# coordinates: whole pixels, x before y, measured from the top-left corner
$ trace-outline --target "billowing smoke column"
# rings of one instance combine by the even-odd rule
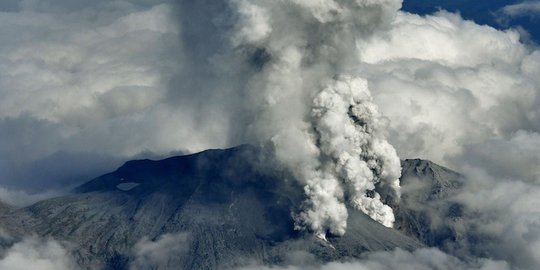
[[[360,210],[385,226],[392,227],[394,219],[392,209],[381,201],[379,191],[384,190],[387,196],[399,197],[399,186],[400,164],[394,148],[386,142],[383,131],[385,122],[373,104],[366,80],[348,75],[358,63],[356,57],[356,44],[369,37],[372,32],[388,26],[401,5],[401,1],[393,0],[380,1],[366,0],[333,1],[325,0],[259,1],[255,0],[233,0],[231,6],[238,18],[232,34],[231,42],[239,58],[247,55],[257,71],[250,75],[245,92],[250,104],[256,105],[251,109],[255,117],[249,129],[250,135],[260,142],[271,140],[275,146],[277,158],[290,169],[304,186],[306,197],[300,212],[294,215],[297,229],[306,229],[323,238],[329,233],[336,235],[344,235],[347,224],[347,204]]]

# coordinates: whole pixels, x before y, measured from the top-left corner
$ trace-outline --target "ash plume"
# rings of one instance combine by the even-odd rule
[[[384,190],[395,198],[399,198],[399,184],[400,166],[396,151],[386,140],[384,132],[385,123],[372,100],[366,80],[349,72],[358,63],[355,56],[357,43],[370,36],[375,30],[387,27],[401,5],[401,1],[260,1],[234,0],[231,6],[238,19],[232,31],[230,43],[239,56],[250,55],[259,69],[248,78],[245,93],[253,108],[248,108],[255,116],[248,129],[248,135],[261,144],[269,140],[273,143],[277,158],[291,171],[304,187],[306,198],[299,213],[294,214],[297,229],[307,229],[323,239],[326,234],[343,235],[347,229],[347,205],[360,210],[385,226],[391,227],[394,221],[392,209],[383,202],[378,191]]]

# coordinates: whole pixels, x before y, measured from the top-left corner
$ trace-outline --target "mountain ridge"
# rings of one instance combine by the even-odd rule
[[[236,148],[207,150],[199,153],[160,160],[143,160],[129,161],[114,171],[96,178],[76,188],[72,194],[39,202],[30,206],[14,210],[0,216],[0,225],[12,233],[21,237],[29,232],[76,244],[74,255],[79,265],[86,269],[127,269],[133,258],[133,248],[143,237],[155,241],[165,234],[188,234],[189,248],[184,255],[170,261],[169,265],[179,265],[187,269],[216,269],[220,267],[235,267],[241,264],[244,258],[256,259],[265,264],[284,264],[291,251],[302,251],[312,254],[323,262],[357,257],[367,251],[390,250],[397,248],[412,250],[424,246],[422,237],[414,233],[414,229],[407,230],[409,236],[396,230],[387,228],[374,221],[361,212],[349,208],[348,230],[342,237],[330,236],[324,241],[308,233],[294,230],[294,222],[291,217],[304,198],[303,190],[288,172],[280,169],[266,149],[245,145]],[[136,183],[136,185],[123,189],[118,185]],[[411,222],[410,215],[402,218],[401,222]],[[411,173],[405,169],[410,161],[405,161],[404,172]]]

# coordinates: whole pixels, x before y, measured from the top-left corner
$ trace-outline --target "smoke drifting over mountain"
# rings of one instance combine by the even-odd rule
[[[322,237],[328,232],[339,236],[346,231],[347,205],[358,208],[386,226],[393,226],[393,212],[380,197],[399,197],[399,158],[419,157],[432,160],[464,173],[469,179],[464,192],[456,199],[477,214],[462,225],[466,228],[475,227],[486,240],[462,249],[463,257],[485,256],[527,269],[537,269],[540,263],[538,228],[540,213],[534,205],[538,205],[540,123],[540,51],[521,43],[518,30],[501,31],[465,20],[458,15],[443,11],[424,17],[399,11],[401,0],[260,1],[256,0],[190,1],[147,0],[113,1],[76,1],[26,0],[0,2],[0,35],[6,38],[0,44],[0,179],[2,199],[24,204],[30,199],[12,195],[71,186],[114,167],[133,156],[166,155],[172,151],[191,152],[246,143],[271,145],[279,159],[305,187],[306,199],[299,212],[294,213],[297,227],[310,230]],[[509,245],[500,247],[499,240]]]
[[[347,216],[346,201],[383,224],[391,227],[394,220],[392,209],[382,203],[375,187],[381,184],[398,196],[399,160],[394,149],[386,142],[377,108],[372,102],[366,81],[357,76],[341,76],[359,63],[355,58],[350,58],[355,52],[357,37],[369,37],[375,29],[386,27],[399,5],[397,1],[388,1],[387,5],[363,1],[338,3],[331,1],[318,2],[304,1],[280,2],[232,1],[239,18],[231,34],[234,53],[252,58],[259,70],[247,78],[246,91],[254,118],[250,124],[248,132],[262,145],[268,140],[272,141],[278,159],[293,172],[304,185],[307,198],[297,218],[297,228],[308,228],[323,238],[327,231],[339,235],[345,233]],[[373,196],[368,196],[367,191],[374,192]]]

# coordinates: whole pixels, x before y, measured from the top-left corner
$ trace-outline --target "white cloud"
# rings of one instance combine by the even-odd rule
[[[508,5],[501,8],[502,13],[507,16],[514,17],[526,15],[527,16],[536,16],[540,14],[540,2],[538,1],[523,1],[525,2],[514,4]]]
[[[154,241],[149,240],[148,238],[144,238],[137,242],[134,247],[134,259],[130,265],[130,269],[134,270],[153,269],[180,269],[184,268],[179,263],[184,261],[189,251],[190,247],[189,234],[185,233],[178,233],[176,234],[164,234]]]
[[[435,248],[425,248],[410,252],[398,249],[394,251],[385,251],[366,254],[363,259],[346,262],[335,262],[319,265],[315,262],[310,262],[314,264],[294,265],[279,267],[272,267],[257,265],[251,266],[239,269],[243,270],[255,269],[296,270],[309,269],[332,270],[388,270],[392,269],[409,270],[505,270],[511,269],[505,262],[499,261],[494,261],[482,259],[465,262],[453,256],[446,254]]]
[[[0,179],[4,185],[19,189],[59,188],[67,183],[69,187],[115,168],[96,164],[103,160],[115,160],[112,165],[140,153],[149,151],[160,154],[181,150],[196,151],[211,147],[226,146],[230,138],[226,135],[230,120],[211,105],[203,107],[186,99],[171,103],[171,92],[177,91],[193,93],[186,80],[173,85],[171,81],[188,64],[183,57],[182,33],[174,5],[155,1],[22,1],[18,10],[0,13],[0,35],[7,37],[0,47]],[[88,163],[83,176],[66,163],[58,162],[53,166],[56,172],[67,172],[60,178],[55,178],[55,173],[32,174],[33,169],[43,163],[54,164],[59,155],[94,156],[93,160],[85,159]]]
[[[67,250],[54,240],[45,240],[34,237],[24,238],[22,241],[16,243],[8,249],[4,251],[2,258],[0,260],[0,269],[19,270],[35,269],[46,270],[73,270],[77,269],[73,259]]]
[[[468,164],[471,166],[482,168],[495,179],[506,178],[514,178],[531,183],[540,184],[540,169],[537,164],[540,164],[540,153],[532,149],[540,149],[540,134],[538,133],[519,130],[507,139],[489,139],[477,144],[466,145],[461,160],[454,161],[461,165]]]
[[[504,62],[515,64],[524,56],[526,50],[520,42],[518,33],[511,31],[503,32],[487,26],[480,26],[471,21],[464,20],[457,14],[440,11],[434,15],[423,17],[414,14],[400,13],[397,17],[389,31],[377,35],[368,42],[359,42],[359,56],[363,62],[372,64],[399,59],[412,59],[429,61],[452,67],[468,67],[491,63]]]
[[[440,12],[432,16],[422,17],[401,12],[388,32],[377,32],[367,43],[358,42],[358,57],[366,64],[358,66],[358,72],[366,75],[375,100],[381,111],[390,121],[390,141],[396,148],[401,158],[425,158],[450,167],[468,176],[465,187],[459,196],[450,200],[464,203],[466,216],[454,227],[462,237],[454,247],[447,247],[450,253],[462,256],[479,256],[486,254],[495,259],[507,261],[511,266],[526,269],[536,269],[540,263],[537,251],[540,215],[536,210],[539,175],[537,171],[540,127],[540,83],[538,76],[540,69],[539,52],[520,43],[518,33],[511,31],[500,31],[465,20],[454,14]]]
[[[499,138],[505,140],[520,130],[539,131],[538,120],[539,86],[537,76],[532,75],[537,68],[537,54],[519,43],[519,38],[516,32],[501,32],[487,26],[481,26],[462,20],[459,16],[443,12],[434,16],[422,17],[404,13],[399,14],[394,26],[390,31],[378,34],[367,43],[359,44],[359,56],[367,65],[359,66],[359,71],[367,75],[375,100],[384,115],[390,118],[391,128],[391,141],[402,157],[421,157],[457,168],[450,160],[454,157],[462,156],[463,146],[483,142],[487,139]]]

